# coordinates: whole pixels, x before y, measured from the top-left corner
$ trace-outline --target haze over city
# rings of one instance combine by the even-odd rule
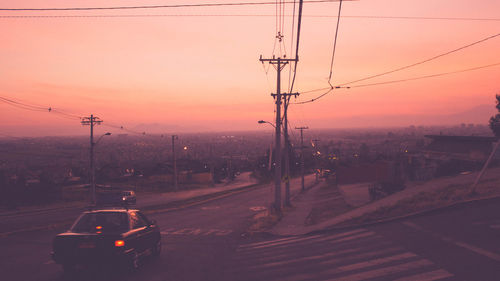
[[[272,120],[274,103],[270,93],[275,91],[276,72],[259,61],[259,56],[269,57],[273,54],[292,57],[292,20],[293,4],[287,3],[284,9],[283,43],[275,45],[275,5],[171,8],[165,9],[74,11],[23,11],[2,13],[0,31],[3,35],[0,51],[2,57],[0,92],[2,96],[31,104],[54,108],[80,116],[96,115],[106,122],[156,133],[241,130],[258,130],[257,120]],[[435,1],[423,4],[417,1],[381,1],[345,1],[339,26],[332,82],[336,85],[411,64],[480,40],[498,33],[498,1]],[[426,79],[381,85],[335,90],[316,102],[290,106],[290,123],[320,128],[375,127],[421,125],[443,125],[486,122],[494,110],[486,111],[477,108],[491,103],[499,88],[500,66],[492,67]],[[327,87],[338,3],[306,3],[304,8],[295,91],[300,92]],[[397,80],[462,70],[497,63],[500,41],[498,37],[412,68],[353,84],[349,86]],[[6,134],[17,136],[69,135],[88,133],[78,123],[49,114],[27,111],[1,103],[2,111],[3,120],[0,129]],[[103,4],[99,1],[51,1],[43,4],[37,1],[2,1],[2,8],[39,8],[49,4],[53,7],[89,7]],[[106,1],[107,6],[162,5],[166,1]],[[319,91],[303,94],[292,102],[309,100],[323,93]],[[289,67],[283,73],[283,88],[289,87]],[[175,0],[167,4],[190,4],[199,2]],[[476,110],[476,116],[460,114]]]

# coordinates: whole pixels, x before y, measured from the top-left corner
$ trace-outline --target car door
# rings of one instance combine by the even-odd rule
[[[160,238],[158,227],[149,220],[145,215],[140,212],[137,212],[137,215],[146,222],[147,227],[146,228],[146,238],[145,238],[147,245],[147,247],[152,248],[154,247]]]
[[[136,242],[136,251],[141,254],[144,253],[145,250],[149,249],[148,238],[148,225],[146,221],[138,215],[136,211],[131,211],[130,214],[131,225],[133,230]]]

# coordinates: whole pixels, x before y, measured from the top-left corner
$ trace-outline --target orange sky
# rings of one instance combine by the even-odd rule
[[[207,130],[259,130],[258,119],[273,120],[273,101],[269,93],[275,91],[275,70],[270,68],[267,77],[258,58],[272,56],[276,18],[259,16],[211,17],[64,18],[0,18],[0,33],[2,37],[0,47],[0,96],[14,98],[28,103],[54,107],[79,115],[95,114],[106,121],[132,128],[139,124],[158,123],[165,132]],[[293,126],[307,125],[312,128],[329,127],[363,126],[363,123],[349,122],[351,117],[377,116],[377,126],[410,125],[406,119],[395,122],[396,115],[446,115],[455,114],[485,104],[491,104],[491,111],[484,116],[494,114],[494,95],[500,92],[500,66],[480,70],[409,82],[360,88],[341,89],[311,104],[290,106],[289,117]],[[334,71],[334,84],[353,80],[425,59],[500,32],[500,21],[477,21],[341,18]],[[326,87],[336,18],[306,17],[313,15],[336,15],[338,3],[305,4],[299,63],[295,90],[300,91]],[[488,18],[499,18],[500,1],[492,0],[476,1],[454,0],[418,1],[363,0],[344,2],[342,12],[345,16],[365,15]],[[87,131],[77,121],[64,119],[53,114],[21,110],[0,102],[1,119],[0,132],[16,136],[56,134],[81,134]],[[377,82],[465,69],[500,62],[500,36],[486,42],[411,69],[366,81]],[[0,15],[68,15],[167,14],[171,15],[274,14],[275,6],[233,7],[111,11],[47,12],[0,12]],[[235,0],[105,1],[65,1],[0,1],[1,8],[40,7],[60,7],[156,5],[182,3],[240,2]],[[288,16],[285,23],[286,52],[290,58],[291,20]],[[288,86],[288,68],[283,74],[283,88]],[[302,95],[298,100],[311,98],[320,93]],[[476,120],[456,120],[460,122],[480,122]],[[287,5],[287,14],[291,14],[291,5]]]

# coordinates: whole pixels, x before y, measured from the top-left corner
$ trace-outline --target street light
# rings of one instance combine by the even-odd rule
[[[91,141],[91,152],[90,150],[91,158],[91,164],[90,162],[91,170],[91,196],[92,204],[95,204],[96,202],[96,189],[95,174],[94,155],[94,147],[99,143],[101,139],[105,136],[112,135],[110,134],[112,133],[108,132],[100,136],[96,142]]]
[[[269,124],[275,128],[276,128],[275,124],[272,123],[268,121],[263,120],[259,120],[258,123],[260,124],[264,124],[265,123]]]
[[[269,160],[268,169],[270,172],[272,164],[272,153],[273,147],[272,142],[271,142],[269,154]],[[258,123],[261,124],[266,124],[266,123],[270,125],[274,128],[276,128],[274,124],[268,121],[263,120],[259,120]],[[274,140],[274,135],[273,138]]]
[[[108,132],[99,137],[99,139],[93,144],[96,145],[97,145],[104,136],[112,135],[110,134],[112,133]]]

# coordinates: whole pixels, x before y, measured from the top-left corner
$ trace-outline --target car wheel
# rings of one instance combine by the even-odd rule
[[[152,248],[152,254],[155,258],[156,257],[160,256],[161,252],[162,246],[161,240],[159,240]]]
[[[131,255],[130,262],[130,269],[134,271],[138,269],[140,265],[139,254],[135,251],[133,251]]]

